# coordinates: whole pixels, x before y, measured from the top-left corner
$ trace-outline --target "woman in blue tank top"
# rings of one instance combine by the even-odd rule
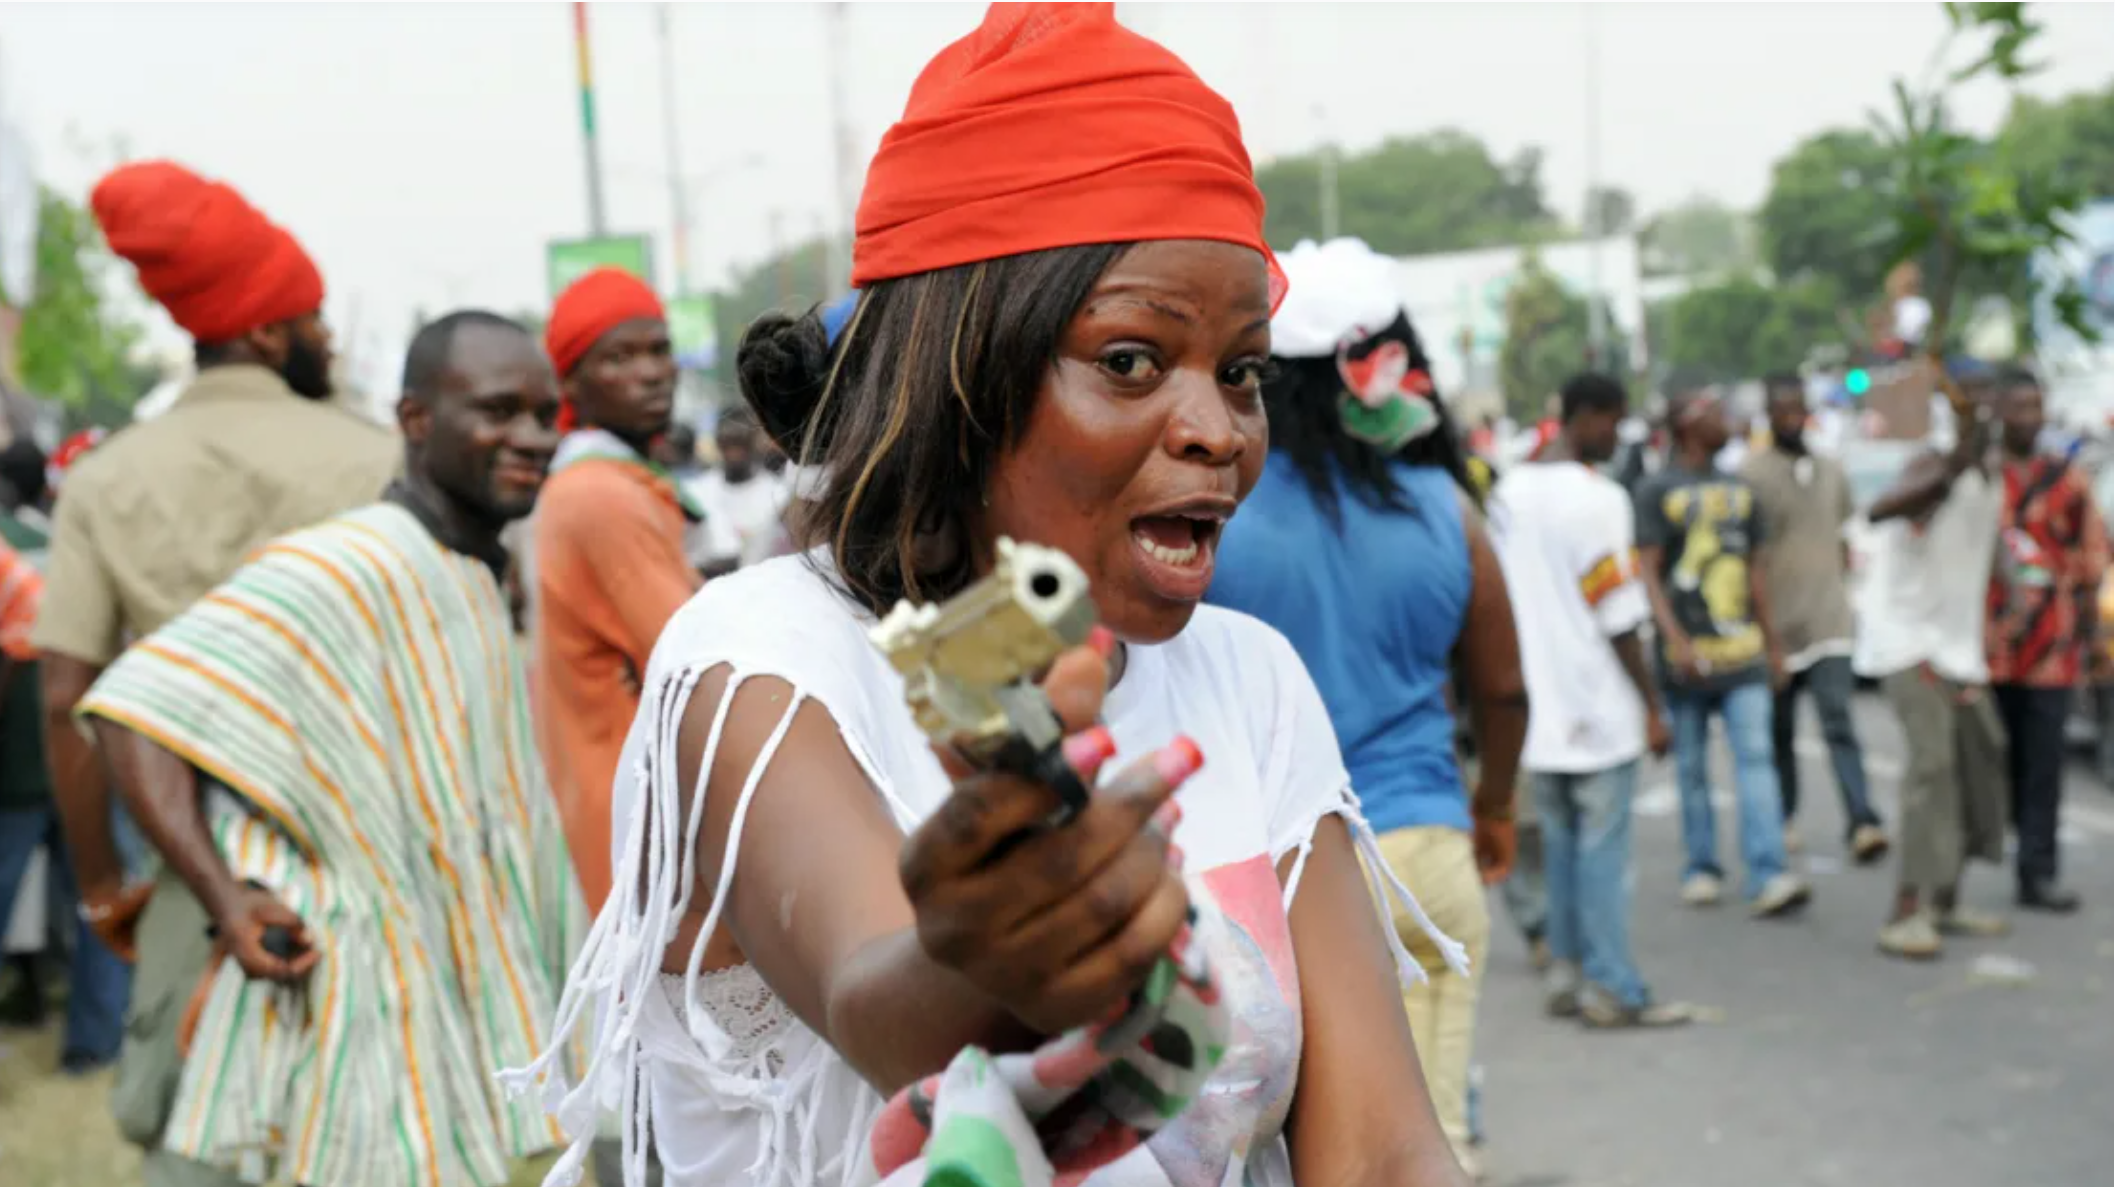
[[[1328,707],[1356,792],[1394,874],[1410,887],[1441,929],[1470,947],[1471,975],[1443,971],[1403,995],[1438,1117],[1466,1168],[1473,1169],[1466,1104],[1476,996],[1489,930],[1483,885],[1503,878],[1513,856],[1513,783],[1528,716],[1511,608],[1454,428],[1432,384],[1426,357],[1393,285],[1392,263],[1354,239],[1319,246],[1305,242],[1281,260],[1291,288],[1272,326],[1274,375],[1264,385],[1272,448],[1259,485],[1224,531],[1209,601],[1252,614],[1286,634],[1308,667]],[[1477,792],[1465,794],[1447,689],[1458,670],[1481,758]],[[1414,952],[1427,943],[1416,923],[1399,917],[1394,924]]]

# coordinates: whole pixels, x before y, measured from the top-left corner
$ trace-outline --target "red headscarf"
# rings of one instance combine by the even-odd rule
[[[174,162],[150,161],[121,166],[102,179],[91,193],[91,208],[112,251],[136,266],[141,287],[167,310],[176,323],[200,343],[224,343],[256,328],[315,312],[323,305],[324,285],[316,265],[291,234],[270,221],[227,184],[207,181]]]
[[[564,290],[556,300],[545,330],[545,347],[559,377],[565,377],[606,333],[627,322],[642,319],[665,320],[665,307],[651,288],[630,272],[604,265],[587,272]],[[557,425],[559,432],[569,432],[577,425],[577,411],[569,397],[561,403]]]
[[[567,376],[602,336],[625,322],[642,319],[665,320],[665,309],[659,297],[641,279],[621,269],[607,266],[591,270],[565,289],[555,303],[545,331],[545,346],[559,377]]]
[[[1177,239],[1213,240],[1253,247],[1270,262],[1273,307],[1284,292],[1284,279],[1263,237],[1264,203],[1231,106],[1169,50],[1116,24],[1113,3],[995,3],[978,29],[940,52],[916,81],[903,116],[886,134],[870,167],[857,215],[853,286],[1042,249],[1097,243]]]

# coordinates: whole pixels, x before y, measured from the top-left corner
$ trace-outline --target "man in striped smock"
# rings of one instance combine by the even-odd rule
[[[406,442],[406,474],[379,502],[278,540],[192,608],[128,650],[99,680],[80,706],[112,760],[125,800],[170,866],[209,910],[219,957],[185,1017],[187,1057],[164,1147],[253,1181],[305,1187],[496,1187],[519,1162],[558,1143],[537,1102],[505,1100],[489,1070],[523,1062],[540,1048],[585,912],[532,739],[524,679],[503,587],[502,527],[530,511],[556,443],[557,388],[548,359],[520,326],[491,314],[465,311],[426,326],[410,346],[398,419]]]

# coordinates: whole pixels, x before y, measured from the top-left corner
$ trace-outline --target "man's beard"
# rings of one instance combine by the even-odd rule
[[[1805,454],[1807,450],[1804,440],[1803,433],[1796,433],[1789,436],[1773,432],[1773,438],[1777,447],[1784,452],[1796,455]]]
[[[325,400],[333,393],[327,354],[297,335],[289,337],[288,355],[280,370],[280,374],[289,387],[299,395],[314,400]]]

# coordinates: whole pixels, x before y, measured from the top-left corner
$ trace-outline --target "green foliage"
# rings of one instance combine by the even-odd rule
[[[74,420],[106,424],[123,423],[135,402],[153,387],[153,373],[130,362],[130,353],[141,337],[141,328],[112,310],[99,281],[112,264],[90,212],[47,188],[41,192],[36,250],[37,272],[35,295],[24,311],[18,345],[17,368],[23,383],[35,394],[64,404]]]
[[[1778,279],[1827,278],[1844,294],[1877,294],[1883,274],[1896,257],[1891,255],[1891,204],[1878,188],[1894,164],[1885,146],[1871,133],[1859,130],[1828,130],[1801,143],[1774,165],[1770,190],[1757,218],[1763,257]]]
[[[1838,338],[1837,311],[1840,302],[1835,288],[1826,278],[1810,277],[1780,286],[1768,286],[1749,276],[1737,276],[1668,300],[1652,311],[1651,321],[1658,363],[1669,369],[1721,381],[1752,379],[1772,371],[1796,369],[1815,346]]]
[[[1499,381],[1508,411],[1517,420],[1527,422],[1540,417],[1548,397],[1556,393],[1566,379],[1588,366],[1589,310],[1586,301],[1568,291],[1559,279],[1545,267],[1532,248],[1523,257],[1520,269],[1506,296],[1506,336],[1499,355]]]
[[[1996,139],[1997,160],[2027,190],[2047,190],[2060,195],[2078,195],[2088,199],[2115,199],[2115,83],[2093,91],[2080,92],[2050,101],[2023,94],[2015,97],[2005,122]]]
[[[1547,207],[1542,190],[1540,150],[1530,148],[1501,163],[1480,140],[1458,131],[1442,130],[1414,137],[1391,138],[1366,153],[1343,156],[1338,162],[1339,226],[1341,234],[1360,237],[1384,255],[1413,255],[1466,250],[1531,241],[1556,233],[1561,223]],[[1266,236],[1272,244],[1285,249],[1304,238],[1321,238],[1320,154],[1308,153],[1271,161],[1258,170],[1257,181],[1267,200]]]
[[[813,238],[799,243],[751,268],[738,270],[730,288],[714,295],[719,354],[713,373],[716,380],[731,389],[735,379],[734,356],[743,331],[761,314],[770,310],[799,313],[825,300],[836,285],[827,271],[832,262],[827,239]]]
[[[1969,64],[1951,71],[1943,84],[1914,88],[1899,79],[1894,83],[1894,111],[1871,118],[1889,162],[1876,193],[1887,205],[1889,220],[1885,243],[1889,261],[1927,259],[1926,290],[1934,314],[1924,350],[1935,357],[1945,348],[1958,291],[1964,278],[2024,278],[2033,254],[2071,241],[2065,219],[2091,196],[2090,180],[2056,170],[2024,182],[2003,150],[1960,131],[1951,121],[1947,101],[1952,87],[1991,76],[2015,84],[2042,68],[2023,57],[2043,30],[2023,4],[1947,4],[1951,30],[1932,60],[1944,63],[1960,38],[1983,43]],[[2071,328],[2090,341],[2098,331],[2083,316],[2083,301],[2075,291],[2056,294],[2056,309]]]

